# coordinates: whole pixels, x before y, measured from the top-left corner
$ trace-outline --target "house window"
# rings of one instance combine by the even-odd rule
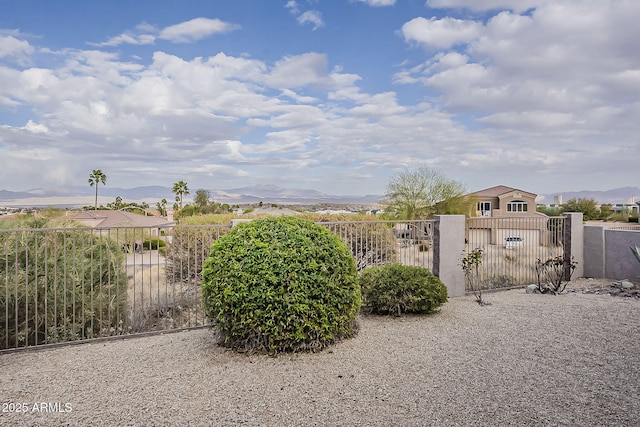
[[[487,201],[483,201],[485,202],[478,202],[477,204],[477,208],[476,210],[481,213],[479,214],[482,216],[487,217],[491,216],[491,202]]]
[[[527,202],[521,201],[513,201],[508,203],[507,204],[507,212],[526,212],[528,211]]]
[[[491,209],[491,202],[478,202],[477,205],[477,210],[480,211],[490,211]]]

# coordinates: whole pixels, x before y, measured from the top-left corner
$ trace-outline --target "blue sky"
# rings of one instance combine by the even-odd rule
[[[4,2],[0,22],[0,189],[21,190],[85,185],[90,171],[100,169],[108,175],[107,186],[128,188],[186,181],[191,189],[220,189],[262,184],[313,189],[333,194],[383,194],[389,177],[404,168],[426,163],[474,191],[497,185],[507,185],[540,194],[640,185],[640,31],[635,20],[640,16],[640,2],[631,0],[350,0],[123,1],[20,0]]]

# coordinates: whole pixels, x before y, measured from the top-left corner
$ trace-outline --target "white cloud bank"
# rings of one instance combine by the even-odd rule
[[[192,188],[222,188],[261,182],[313,188],[334,193],[382,193],[387,177],[399,167],[425,161],[473,189],[502,184],[540,192],[637,186],[640,124],[640,39],[635,18],[640,15],[640,2],[620,0],[528,2],[535,9],[520,12],[513,1],[431,1],[430,6],[472,8],[463,18],[454,15],[437,18],[415,17],[400,25],[399,49],[406,49],[407,59],[393,77],[398,87],[366,92],[359,85],[368,78],[339,68],[327,52],[284,53],[273,61],[219,52],[207,56],[183,58],[158,48],[147,62],[104,49],[68,49],[48,54],[57,60],[35,66],[43,52],[18,35],[0,36],[0,112],[5,118],[0,124],[0,188],[19,190],[37,186],[84,185],[89,170],[100,168],[108,174],[110,186],[167,185],[184,178]],[[193,20],[156,31],[145,25],[107,46],[145,41],[143,35],[183,43],[234,30],[235,26],[216,20]],[[514,6],[477,19],[473,12]],[[299,5],[289,1],[288,9],[300,16]]]

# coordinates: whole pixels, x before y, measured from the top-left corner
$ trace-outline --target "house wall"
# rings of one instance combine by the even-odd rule
[[[499,201],[499,208],[496,212],[496,216],[504,217],[505,216],[514,216],[518,217],[523,216],[530,216],[531,214],[536,212],[535,196],[522,192],[511,192],[504,195],[500,196]],[[522,201],[527,203],[528,212],[507,212],[507,204],[514,201]]]

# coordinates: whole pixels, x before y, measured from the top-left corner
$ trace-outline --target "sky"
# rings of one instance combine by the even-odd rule
[[[384,194],[390,177],[405,169],[424,164],[465,185],[470,192],[501,184],[540,194],[640,186],[640,1],[634,0],[170,0],[2,0],[0,19],[0,190],[20,191],[88,185],[88,175],[97,168],[106,174],[108,187],[168,186],[182,179],[192,189],[225,189],[264,184],[316,190],[335,195]]]

